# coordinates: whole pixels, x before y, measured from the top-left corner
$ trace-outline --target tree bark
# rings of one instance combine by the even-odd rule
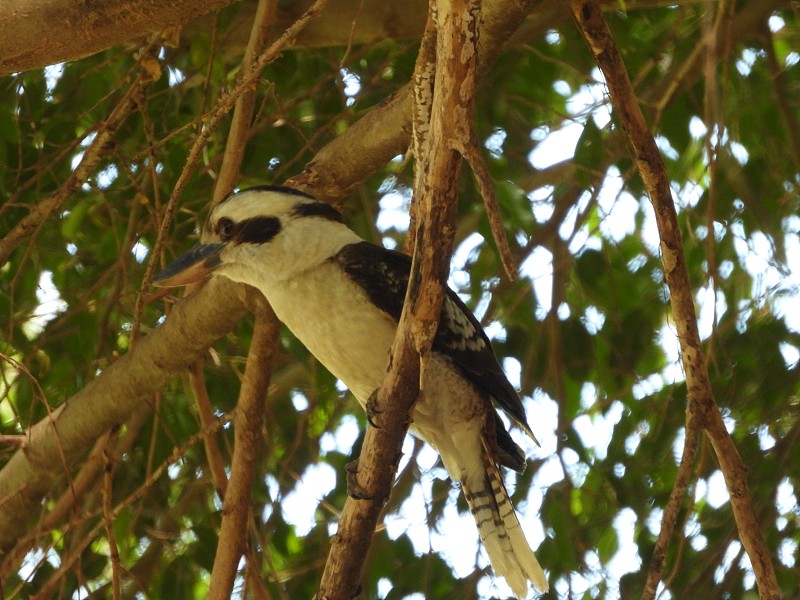
[[[188,0],[105,0],[101,2],[76,2],[69,0],[4,0],[0,5],[0,28],[4,32],[0,39],[0,76],[88,56],[117,44],[138,38],[144,35],[183,23],[232,3],[235,0],[206,0],[199,2]]]
[[[425,170],[415,176],[415,190],[421,218],[417,222],[416,240],[408,288],[385,379],[377,393],[377,403],[381,410],[378,420],[380,428],[370,427],[358,464],[358,487],[368,497],[347,499],[322,578],[317,600],[349,600],[358,596],[361,589],[366,557],[382,509],[388,499],[401,454],[403,440],[411,420],[410,413],[416,401],[441,312],[444,284],[448,275],[456,228],[458,188],[461,157],[456,148],[470,137],[477,52],[477,24],[480,14],[479,0],[449,0],[437,3],[438,24],[431,18],[424,39],[436,40],[435,84],[431,98],[431,64],[426,60],[418,60],[415,84],[425,88],[414,96],[424,104],[424,110],[414,110],[418,118],[430,118],[430,123],[415,123],[417,131],[431,132],[427,142],[416,145],[422,153],[416,168]]]
[[[52,487],[54,478],[68,465],[74,464],[84,452],[107,430],[122,422],[154,392],[200,357],[213,342],[229,332],[245,313],[243,288],[212,280],[202,290],[178,304],[163,325],[139,341],[132,351],[114,363],[48,417],[39,422],[29,431],[25,445],[16,452],[0,472],[0,556],[9,550],[24,531],[20,519],[38,513],[36,506]]]
[[[688,394],[686,414],[687,422],[687,436],[696,429],[691,422],[695,418],[709,436],[729,491],[733,513],[741,541],[751,561],[761,598],[775,600],[780,597],[779,588],[769,552],[760,529],[747,485],[746,468],[726,428],[712,390],[699,333],[692,289],[689,279],[682,239],[666,166],[639,105],[620,52],[614,41],[597,0],[572,0],[570,4],[575,20],[603,74],[619,122],[631,145],[636,164],[654,209],[660,238],[664,276],[670,292],[670,303],[680,347]],[[654,594],[656,590],[652,582],[649,587]],[[661,569],[659,564],[650,571]]]

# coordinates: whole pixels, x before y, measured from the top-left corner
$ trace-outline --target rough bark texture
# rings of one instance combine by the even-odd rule
[[[76,2],[69,0],[4,0],[0,7],[0,28],[4,33],[0,38],[0,76],[88,56],[117,44],[182,23],[230,4],[234,0],[206,0],[199,2],[188,0],[107,0],[100,2]]]
[[[263,298],[254,299],[256,317],[253,337],[247,359],[246,367],[234,417],[235,439],[230,478],[223,504],[223,515],[219,539],[207,597],[212,600],[224,600],[231,598],[240,560],[247,547],[247,531],[251,513],[251,493],[259,459],[262,454],[263,439],[262,430],[264,400],[268,389],[276,352],[280,337],[280,323]]]
[[[53,479],[64,472],[64,466],[72,464],[106,431],[121,423],[152,394],[203,354],[210,344],[231,330],[246,312],[241,288],[212,280],[207,286],[178,305],[163,326],[141,340],[132,351],[117,361],[47,418],[41,421],[29,431],[26,443],[7,463],[0,474],[0,555],[5,554],[23,532],[19,515],[33,515],[42,497],[51,489]],[[219,305],[226,306],[227,311],[218,310]]]
[[[477,24],[480,13],[478,0],[456,0],[438,4],[436,31],[436,73],[431,110],[416,110],[415,115],[430,114],[429,139],[428,156],[419,161],[428,168],[415,182],[420,214],[410,278],[403,311],[391,355],[389,371],[377,394],[377,403],[381,410],[378,428],[370,428],[367,432],[356,475],[359,487],[369,499],[348,498],[335,536],[317,596],[318,600],[347,600],[357,597],[361,589],[366,557],[381,511],[388,498],[401,453],[402,444],[410,421],[409,414],[418,396],[420,376],[436,332],[455,234],[458,178],[462,158],[453,146],[470,135],[477,52]],[[418,73],[414,80],[425,88],[415,95],[425,103],[429,97],[430,65],[424,59],[416,64],[424,73]]]
[[[631,84],[620,52],[613,40],[597,0],[572,0],[571,5],[573,14],[604,76],[620,124],[632,147],[636,164],[655,210],[660,239],[664,274],[670,293],[670,301],[688,390],[687,431],[695,429],[688,422],[696,418],[709,436],[726,482],[740,538],[752,564],[761,598],[776,599],[781,597],[770,555],[760,530],[748,489],[746,477],[747,470],[726,428],[712,390],[699,333],[692,289],[689,279],[679,225],[664,161],[646,122]],[[661,563],[650,567],[660,571]]]

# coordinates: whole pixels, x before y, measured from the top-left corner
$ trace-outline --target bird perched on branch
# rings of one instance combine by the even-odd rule
[[[212,210],[200,243],[177,259],[153,280],[159,286],[178,286],[201,280],[212,272],[260,289],[280,319],[317,359],[348,387],[365,410],[384,377],[408,285],[411,259],[406,255],[368,243],[344,225],[341,215],[332,207],[290,187],[260,186],[231,194]],[[494,409],[499,407],[534,440],[519,396],[505,375],[477,319],[452,290],[446,289],[439,324],[409,429],[438,450],[449,476],[460,483],[495,572],[505,578],[517,597],[527,596],[529,581],[540,591],[548,590],[547,579],[525,537],[503,483],[500,465],[522,472],[526,456],[511,437]]]

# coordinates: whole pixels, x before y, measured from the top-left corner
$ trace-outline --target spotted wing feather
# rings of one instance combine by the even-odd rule
[[[477,388],[491,397],[495,403],[512,417],[532,437],[519,396],[505,375],[480,324],[470,310],[451,289],[447,288],[433,349],[453,361],[465,378]],[[362,288],[374,304],[399,322],[409,278],[411,263],[410,256],[365,242],[344,246],[334,258],[352,280]],[[499,419],[496,419],[497,441],[503,464],[520,472],[524,467],[524,455],[508,434]]]

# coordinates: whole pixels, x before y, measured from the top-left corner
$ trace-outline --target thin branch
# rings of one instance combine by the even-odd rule
[[[502,265],[509,279],[514,282],[518,277],[518,270],[507,238],[499,208],[493,181],[479,147],[473,130],[467,145],[460,149],[465,159],[469,164],[484,203],[490,227]]]
[[[216,420],[207,390],[203,373],[203,362],[200,358],[189,366],[189,382],[198,412],[201,428],[205,430]],[[204,439],[205,453],[214,486],[220,499],[224,499],[228,483],[227,476],[225,472],[225,464],[215,434],[211,433]]]
[[[343,199],[370,176],[394,157],[405,153],[411,141],[412,125],[412,102],[411,85],[406,85],[385,99],[380,104],[348,128],[346,132],[331,141],[316,154],[313,160],[306,165],[302,173],[289,179],[288,184],[316,195],[334,204]],[[521,26],[532,9],[542,4],[541,0],[484,0],[482,8],[482,18],[478,48],[479,53],[477,72],[478,78],[488,72],[513,32]],[[542,29],[551,28],[552,22],[541,23]]]
[[[5,579],[12,573],[17,572],[25,557],[38,540],[60,525],[71,511],[75,510],[76,500],[84,498],[90,491],[91,486],[96,483],[98,474],[106,461],[105,452],[108,441],[112,435],[112,430],[108,429],[97,440],[79,472],[73,479],[73,485],[61,494],[51,510],[39,520],[35,529],[17,541],[12,550],[3,556],[0,562],[0,579]],[[118,443],[115,453],[115,460],[120,460],[132,447],[150,411],[148,405],[142,404],[132,414],[126,424],[125,432]]]
[[[221,167],[214,189],[210,207],[212,208],[234,189],[239,177],[239,172],[245,149],[256,99],[257,86],[253,84],[245,89],[236,101],[231,124],[227,139]],[[257,9],[250,35],[241,66],[242,72],[250,72],[263,49],[269,32],[274,23],[278,0],[260,0]]]
[[[238,564],[247,547],[247,535],[251,503],[251,491],[258,461],[261,455],[262,438],[263,404],[269,384],[279,337],[280,323],[263,298],[254,296],[255,326],[234,419],[235,441],[231,475],[223,506],[223,516],[217,549],[207,598],[214,600],[224,600],[231,597]]]
[[[272,600],[272,596],[263,581],[260,566],[261,564],[260,557],[251,544],[248,543],[245,555],[247,563],[245,577],[245,585],[251,597],[255,600]],[[252,518],[250,524],[250,529],[253,529]]]
[[[368,428],[355,477],[357,486],[366,499],[347,498],[337,533],[331,541],[331,549],[317,596],[318,600],[348,600],[358,595],[363,577],[365,559],[381,511],[388,498],[401,454],[402,443],[410,421],[410,413],[419,393],[419,384],[437,327],[443,296],[443,284],[447,277],[456,227],[457,186],[461,157],[453,148],[452,142],[463,138],[470,130],[475,79],[477,24],[480,14],[479,0],[456,0],[438,5],[437,60],[430,136],[429,159],[420,161],[430,167],[415,194],[420,196],[421,218],[418,227],[409,283],[395,341],[392,347],[389,370],[377,393],[377,404],[381,407],[380,428]]]
[[[651,559],[646,583],[642,596],[642,600],[653,600],[663,573],[664,562],[669,544],[681,506],[685,497],[692,471],[692,467],[697,451],[700,425],[697,418],[687,416],[687,424],[681,461],[669,499],[662,516],[661,526]]]
[[[114,600],[120,600],[121,595],[120,569],[121,571],[120,558],[114,530],[114,519],[112,515],[112,503],[114,462],[112,446],[113,437],[109,437],[105,452],[105,470],[103,480],[102,500],[103,522],[109,547],[109,556],[112,567],[112,587]]]
[[[0,473],[0,554],[4,554],[21,536],[20,515],[33,515],[44,493],[52,488],[52,476],[63,468],[61,449],[66,463],[71,464],[108,429],[124,421],[146,398],[199,357],[212,342],[231,330],[245,313],[242,288],[217,284],[212,280],[204,288],[205,293],[195,294],[174,308],[166,322],[154,332],[142,338],[130,352],[112,364],[55,412],[52,418],[47,416],[29,430],[29,443],[11,457]],[[226,310],[217,310],[221,304]]]
[[[31,515],[35,513],[45,492],[51,490],[53,473],[59,470],[58,450],[53,441],[53,426],[58,427],[67,461],[73,462],[108,429],[122,422],[177,373],[182,372],[217,339],[229,332],[245,313],[244,287],[212,281],[176,306],[163,325],[142,338],[132,349],[66,402],[67,408],[56,415],[55,425],[46,419],[34,426],[25,451],[17,451],[0,471],[0,555],[5,561],[7,552],[19,540],[21,532],[20,515]],[[406,87],[377,106],[356,123],[321,149],[302,176],[306,190],[327,200],[340,198],[393,157],[405,151],[410,135],[411,108],[410,95]],[[532,5],[504,0],[485,0],[480,38],[479,73],[489,67],[512,31],[522,23]]]
[[[234,187],[237,181],[250,127],[257,90],[255,84],[244,89],[235,102],[231,126],[229,131],[219,175],[217,179],[210,204],[212,208],[224,198]],[[247,48],[243,58],[241,70],[246,73],[251,72],[266,43],[267,35],[274,21],[277,4],[275,0],[261,0],[258,5]],[[213,417],[213,413],[203,379],[202,365],[196,361],[190,368],[190,380],[196,401],[202,426],[206,426]],[[205,441],[206,452],[215,487],[221,499],[225,498],[228,481],[225,472],[224,465],[216,438],[211,434]],[[183,294],[187,295],[191,290],[185,290]]]
[[[146,267],[141,287],[138,293],[134,313],[134,323],[139,323],[147,296],[145,292],[157,265],[180,198],[202,156],[203,151],[209,138],[242,95],[253,86],[265,67],[277,58],[286,47],[291,44],[299,32],[324,9],[329,0],[315,0],[314,4],[273,43],[254,60],[250,68],[240,72],[233,90],[220,97],[207,119],[203,123],[188,155],[184,166],[174,186],[164,211],[162,220],[150,258]],[[135,328],[131,335],[136,333]]]
[[[183,444],[174,448],[172,452],[135,491],[114,507],[108,514],[108,519],[114,520],[125,510],[143,498],[170,466],[182,459],[188,450],[210,432],[218,430],[230,421],[230,415],[225,415],[214,423],[209,430],[202,429],[194,434]],[[58,568],[34,596],[31,596],[31,600],[47,600],[57,596],[56,589],[60,584],[61,580],[79,560],[85,549],[96,537],[104,526],[104,520],[101,520],[84,535],[74,546],[75,550],[64,558]]]
[[[139,100],[146,89],[160,78],[160,66],[157,59],[157,49],[154,44],[145,50],[139,60],[139,70],[134,82],[123,95],[106,120],[99,125],[94,138],[84,152],[79,163],[71,172],[59,189],[43,200],[31,207],[29,213],[7,234],[0,241],[0,266],[4,265],[13,250],[39,228],[50,215],[89,178],[102,159],[113,151],[112,141],[118,129],[135,109]]]
[[[788,101],[793,96],[786,83],[785,69],[779,64],[776,53],[774,36],[765,19],[762,27],[767,63],[774,90],[774,98],[785,126],[785,132],[797,167],[800,168],[800,129],[796,112],[791,107]]]
[[[645,120],[626,71],[620,52],[613,40],[597,0],[571,0],[570,7],[582,33],[604,75],[614,107],[634,152],[636,163],[655,210],[660,239],[665,278],[670,291],[670,301],[681,349],[681,355],[688,391],[687,422],[696,417],[709,436],[723,472],[741,541],[752,563],[761,598],[771,600],[780,598],[779,588],[769,552],[761,533],[747,486],[746,469],[726,428],[712,391],[698,331],[697,321],[676,211],[671,195],[669,179],[663,160]]]

